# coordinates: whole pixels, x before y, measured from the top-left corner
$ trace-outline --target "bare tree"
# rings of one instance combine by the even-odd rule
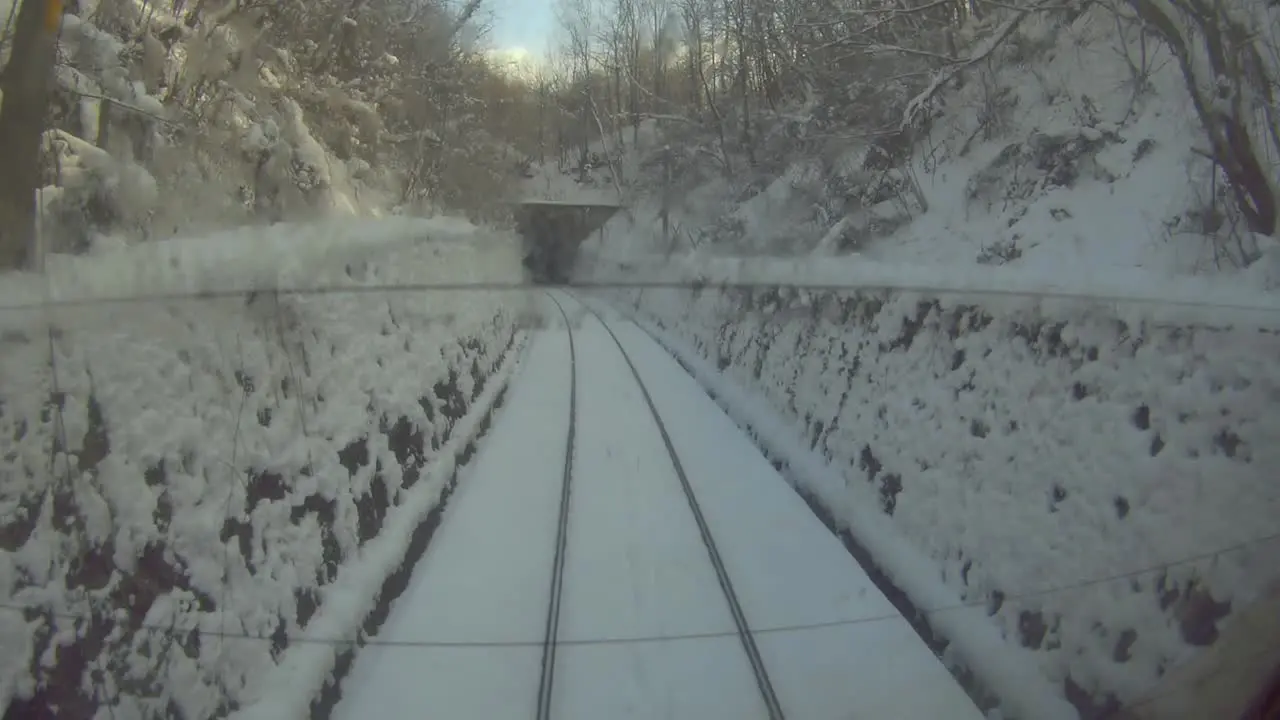
[[[1265,153],[1269,145],[1273,152],[1280,152],[1280,63],[1276,62],[1280,48],[1268,46],[1269,34],[1257,30],[1267,17],[1258,4],[1204,0],[1128,0],[1140,18],[1168,44],[1178,62],[1211,149],[1211,157],[1227,177],[1235,201],[1251,231],[1271,236],[1277,232],[1280,185],[1274,171],[1268,171]]]

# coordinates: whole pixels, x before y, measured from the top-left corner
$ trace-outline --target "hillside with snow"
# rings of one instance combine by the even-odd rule
[[[953,73],[912,133],[881,133],[870,141],[820,131],[814,107],[787,108],[758,131],[771,155],[752,162],[730,153],[730,172],[725,172],[712,138],[693,129],[685,117],[646,120],[632,144],[630,130],[597,146],[601,154],[619,156],[615,165],[595,167],[589,179],[540,177],[528,182],[527,193],[557,197],[614,195],[614,174],[626,186],[633,217],[619,216],[593,246],[600,256],[622,257],[677,254],[782,257],[856,257],[894,265],[961,269],[978,265],[1060,280],[1065,285],[1132,277],[1225,276],[1224,283],[1271,290],[1280,280],[1275,238],[1253,231],[1232,204],[1230,187],[1210,156],[1202,126],[1175,56],[1116,6],[1094,5],[1061,13],[1031,13],[992,54]],[[976,42],[1005,28],[998,17],[963,28]],[[1259,150],[1273,172],[1280,160],[1280,150],[1264,143]],[[666,212],[669,230],[663,237],[661,216]]]

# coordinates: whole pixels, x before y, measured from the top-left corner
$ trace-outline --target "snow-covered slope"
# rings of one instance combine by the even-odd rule
[[[521,296],[491,292],[395,292],[369,289],[406,281],[512,280],[520,271],[512,240],[460,223],[394,220],[345,226],[282,226],[256,235],[210,237],[105,251],[93,258],[53,258],[46,277],[6,275],[0,347],[0,435],[7,439],[0,465],[0,633],[7,651],[0,677],[0,703],[19,715],[56,706],[76,717],[210,717],[268,697],[305,710],[335,668],[345,670],[350,642],[394,598],[397,569],[423,548],[422,519],[441,499],[498,399],[518,352]],[[128,301],[110,298],[237,287],[264,288],[256,293]],[[275,294],[273,287],[349,286],[353,293]]]
[[[735,156],[734,172],[726,176],[716,168],[710,131],[690,139],[689,122],[647,121],[615,165],[627,190],[633,216],[618,215],[589,247],[616,258],[695,249],[701,254],[806,257],[854,256],[881,262],[952,269],[977,264],[1088,282],[1095,274],[1135,268],[1158,275],[1226,275],[1260,289],[1280,287],[1280,243],[1249,232],[1230,202],[1230,190],[1205,154],[1203,131],[1178,65],[1166,48],[1101,2],[1078,12],[1030,14],[990,60],[968,68],[939,95],[940,102],[910,143],[899,137],[870,141],[827,133],[810,135],[806,108],[789,108],[768,140],[784,144],[783,159],[751,165]],[[669,198],[670,232],[664,239],[659,215],[664,185]],[[607,168],[598,168],[588,193],[610,184]]]

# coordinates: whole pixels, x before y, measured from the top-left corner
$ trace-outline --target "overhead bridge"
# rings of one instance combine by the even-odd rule
[[[584,240],[604,225],[622,206],[615,204],[538,200],[528,200],[518,204],[515,211],[516,228],[523,241],[524,256],[523,261],[532,281],[538,284],[566,284],[570,281],[580,246]]]

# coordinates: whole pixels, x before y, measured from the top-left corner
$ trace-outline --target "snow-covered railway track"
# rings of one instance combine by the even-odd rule
[[[546,623],[542,648],[541,671],[538,693],[536,716],[537,720],[552,720],[552,698],[564,574],[575,441],[578,379],[577,374],[577,357],[572,325],[565,309],[552,293],[548,292],[547,296],[558,310],[564,322],[569,353],[569,369],[571,377],[569,391],[568,424],[564,455],[564,465],[561,485]]]
[[[721,590],[767,711],[770,720],[782,720],[785,716],[751,629],[700,504],[663,419],[649,391],[634,362],[613,330],[600,314],[585,304],[581,304],[608,334],[622,359],[626,364],[642,395],[646,406],[661,437],[673,470],[676,475]]]

